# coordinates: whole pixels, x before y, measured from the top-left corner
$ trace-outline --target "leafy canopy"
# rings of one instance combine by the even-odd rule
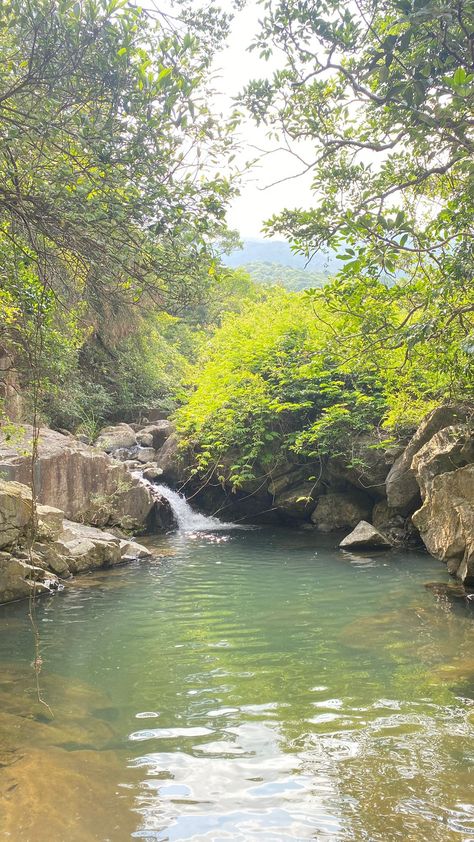
[[[289,209],[267,221],[267,230],[288,236],[299,250],[309,254],[326,244],[340,248],[345,266],[342,273],[348,295],[367,277],[378,278],[386,287],[407,284],[407,300],[413,293],[414,281],[421,285],[412,302],[417,323],[411,317],[399,327],[401,337],[412,344],[428,335],[437,339],[453,320],[458,322],[468,347],[472,346],[473,300],[474,73],[472,34],[474,30],[474,3],[470,0],[358,0],[350,4],[334,0],[313,0],[309,2],[267,0],[260,32],[253,47],[267,58],[274,53],[283,57],[283,67],[269,79],[252,81],[243,92],[242,101],[257,122],[267,126],[271,136],[283,137],[295,154],[304,159],[303,172],[311,174],[315,198],[314,208]],[[341,304],[348,306],[341,287]]]

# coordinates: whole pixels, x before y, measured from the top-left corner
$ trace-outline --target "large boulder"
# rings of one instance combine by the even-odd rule
[[[73,438],[43,427],[40,432],[37,461],[35,467],[35,482],[38,499],[41,504],[61,509],[69,519],[88,522],[98,526],[115,525],[132,530],[143,528],[154,502],[150,491],[121,464],[111,459],[108,455]],[[10,479],[28,486],[31,480],[32,427],[26,426],[23,434],[13,441],[0,434],[0,473]]]
[[[371,499],[364,492],[354,489],[353,491],[329,493],[320,497],[310,519],[321,532],[329,532],[347,528],[352,528],[360,521],[370,517],[373,504]]]
[[[448,571],[467,584],[474,584],[474,464],[441,473],[430,481],[428,494],[422,506],[412,517],[414,523],[419,530],[426,547],[431,554],[447,563]]]
[[[406,548],[421,549],[422,543],[418,531],[413,524],[410,516],[405,516],[394,510],[389,507],[386,500],[380,500],[374,506],[371,521],[374,527],[389,539],[392,545]]]
[[[394,460],[393,450],[382,445],[381,437],[375,429],[371,435],[365,434],[353,441],[350,462],[339,457],[329,457],[324,471],[328,484],[332,490],[343,491],[354,487],[364,492],[372,498],[378,500],[385,498],[386,491],[385,486],[386,479]]]
[[[182,451],[179,446],[179,440],[176,433],[172,433],[166,440],[163,445],[156,453],[156,461],[157,465],[162,471],[162,481],[173,486],[177,486],[185,480],[186,474],[186,470],[190,464],[190,459],[187,453]]]
[[[129,424],[124,423],[112,426],[107,426],[101,429],[94,446],[108,453],[112,453],[117,450],[132,448],[136,446],[137,442],[136,434]]]
[[[474,433],[465,425],[453,425],[442,429],[431,438],[414,456],[412,462],[412,469],[420,489],[422,499],[424,500],[430,491],[434,478],[439,475],[465,466],[474,462]]]
[[[401,514],[407,515],[412,513],[420,504],[420,490],[412,464],[414,457],[429,440],[442,429],[465,420],[468,413],[463,407],[447,406],[441,406],[432,411],[422,422],[402,454],[395,462],[390,470],[386,480],[386,493],[389,506]]]
[[[76,573],[103,567],[111,567],[121,562],[122,558],[120,539],[110,533],[102,531],[94,527],[65,520],[63,531],[55,543],[54,547],[66,562],[71,573]]]
[[[340,542],[339,546],[343,549],[388,549],[392,546],[388,538],[384,535],[372,525],[363,519],[357,525],[353,531]]]
[[[141,446],[152,447],[156,450],[160,449],[171,434],[173,430],[171,422],[167,420],[162,420],[141,428],[136,434],[137,441]]]
[[[37,595],[54,590],[57,586],[57,577],[52,573],[47,573],[40,567],[30,564],[25,560],[19,559],[8,553],[0,552],[0,603],[5,603],[29,597],[32,592]]]
[[[26,486],[16,482],[9,482],[0,480],[0,548],[14,544],[25,531],[31,520],[32,514],[32,497],[31,492]]]
[[[274,498],[274,506],[286,517],[293,519],[306,519],[312,512],[316,505],[316,496],[314,493],[314,483],[303,483],[280,493]]]

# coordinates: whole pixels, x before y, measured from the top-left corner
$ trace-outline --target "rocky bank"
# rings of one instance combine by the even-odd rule
[[[175,525],[169,502],[120,462],[98,447],[93,447],[73,437],[45,428],[40,431],[37,457],[34,464],[34,488],[38,503],[36,527],[31,493],[32,465],[32,428],[25,425],[13,436],[0,433],[0,603],[27,597],[33,588],[36,593],[57,589],[61,579],[92,569],[112,566],[149,554],[145,548],[128,538],[125,533],[140,533],[167,530]]]
[[[341,549],[359,549],[425,546],[430,553],[446,563],[450,573],[467,585],[474,584],[474,432],[472,407],[442,405],[428,415],[407,443],[387,448],[367,436],[355,441],[349,468],[340,457],[318,462],[299,463],[277,455],[271,470],[262,471],[242,489],[233,493],[229,484],[210,480],[203,485],[191,477],[192,454],[182,452],[171,422],[161,420],[151,424],[119,424],[103,428],[94,446],[64,433],[42,429],[34,472],[34,486],[39,504],[37,537],[31,549],[32,512],[31,493],[31,428],[26,427],[13,439],[0,436],[0,602],[28,595],[34,581],[37,590],[59,587],[59,579],[93,568],[112,566],[145,552],[141,547],[108,531],[112,528],[137,532],[168,530],[176,526],[168,501],[157,492],[156,482],[191,491],[198,506],[226,520],[268,521],[338,534]]]
[[[172,484],[186,483],[193,491],[196,501],[207,511],[218,512],[225,519],[243,519],[279,522],[287,525],[302,524],[321,532],[344,532],[342,548],[399,547],[415,548],[424,546],[434,556],[447,563],[448,570],[466,585],[474,585],[474,410],[472,406],[445,405],[435,409],[424,419],[410,440],[403,445],[384,447],[374,438],[362,437],[353,443],[351,466],[347,466],[339,457],[317,462],[297,463],[277,456],[271,469],[257,471],[257,478],[234,494],[229,484],[209,481],[201,488],[187,479],[190,456],[180,456],[175,436],[169,437],[157,458],[164,479]]]

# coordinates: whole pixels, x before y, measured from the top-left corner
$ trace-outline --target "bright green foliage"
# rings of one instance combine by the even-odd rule
[[[387,431],[379,440],[411,428],[432,406],[448,397],[462,397],[459,378],[454,393],[452,386],[454,344],[452,335],[443,339],[435,351],[429,343],[418,342],[409,360],[406,356],[406,348],[398,341],[391,344],[372,340],[371,331],[376,331],[380,322],[396,331],[396,326],[406,317],[394,291],[390,307],[372,304],[365,314],[365,327],[360,331],[360,314],[339,311],[337,288],[327,287],[319,292],[295,294],[276,288],[269,290],[264,301],[248,303],[241,314],[227,316],[205,349],[195,369],[196,390],[177,414],[178,427],[187,445],[195,449],[197,471],[202,475],[212,473],[236,487],[269,471],[278,461],[293,453],[304,460],[338,455],[350,463],[354,440],[386,424]],[[360,310],[365,306],[362,288],[352,294],[352,305]],[[385,294],[386,288],[373,282],[372,297]],[[467,356],[457,346],[457,364],[461,367]]]

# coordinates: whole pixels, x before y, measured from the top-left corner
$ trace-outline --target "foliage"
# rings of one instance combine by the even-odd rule
[[[474,77],[472,59],[472,34],[474,27],[474,7],[471,0],[358,0],[353,5],[334,0],[316,0],[309,2],[267,0],[262,25],[254,47],[265,57],[283,53],[285,65],[270,79],[252,81],[241,98],[257,122],[267,125],[272,136],[281,136],[301,161],[300,140],[314,147],[314,154],[306,157],[304,172],[311,173],[315,195],[315,208],[287,210],[267,222],[270,233],[286,235],[308,256],[323,245],[339,248],[345,265],[338,290],[341,306],[347,308],[353,289],[368,279],[367,294],[390,308],[392,294],[389,288],[395,284],[404,289],[406,315],[398,330],[409,351],[429,336],[437,341],[456,321],[469,347],[473,336],[473,226],[474,146],[473,127]],[[381,278],[386,286],[374,288],[369,279]]]
[[[435,351],[429,342],[418,342],[409,360],[401,343],[390,344],[372,341],[370,331],[377,331],[377,321],[395,325],[404,317],[403,306],[394,294],[390,310],[382,312],[377,304],[371,305],[366,319],[367,332],[359,330],[359,318],[337,310],[337,291],[327,287],[316,293],[292,293],[277,287],[266,290],[265,300],[247,303],[240,314],[229,314],[206,346],[195,368],[195,391],[177,412],[177,424],[185,445],[194,449],[196,469],[200,475],[214,474],[238,487],[272,469],[276,462],[287,459],[318,460],[331,454],[350,461],[354,440],[368,434],[381,441],[413,427],[432,406],[448,398],[462,398],[469,387],[469,375],[464,381],[464,392],[461,377],[452,382],[454,336],[445,336]],[[461,368],[467,357],[457,345],[457,365]],[[374,281],[373,298],[383,289],[383,285]]]
[[[212,52],[227,30],[228,18],[215,10],[198,12],[183,4],[179,17],[147,11],[121,0],[32,0],[6,0],[0,7],[0,243],[2,253],[1,344],[22,376],[22,386],[31,384],[32,356],[46,357],[54,367],[65,354],[64,369],[53,375],[58,383],[67,381],[66,370],[78,349],[78,328],[85,339],[118,313],[130,313],[142,298],[157,309],[176,309],[200,301],[210,281],[209,270],[214,260],[212,244],[224,230],[224,208],[231,191],[228,181],[217,172],[230,143],[229,128],[209,112],[208,80]],[[43,391],[50,392],[50,382],[40,373],[35,359],[34,371]]]
[[[326,283],[329,278],[327,273],[294,268],[270,262],[256,262],[244,264],[241,268],[247,272],[254,281],[260,283],[284,286],[288,290],[298,291],[311,288],[320,287]]]

